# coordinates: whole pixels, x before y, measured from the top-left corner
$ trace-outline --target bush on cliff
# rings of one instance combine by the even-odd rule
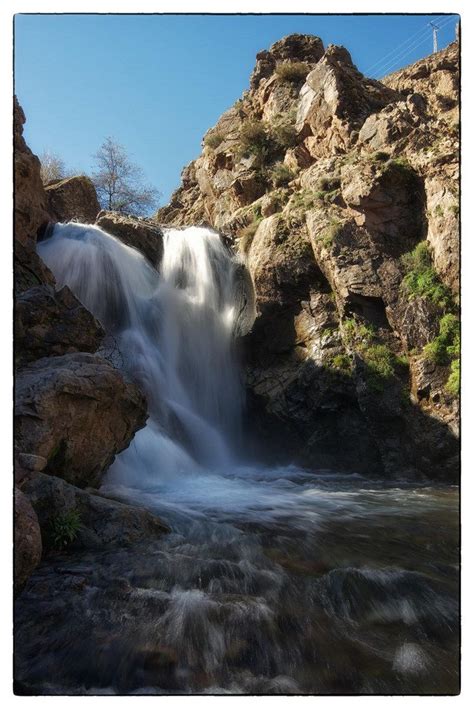
[[[301,83],[305,80],[309,70],[308,65],[303,62],[282,62],[277,65],[275,71],[276,75],[282,82],[289,83]]]
[[[422,297],[427,299],[443,308],[451,307],[452,301],[452,297],[450,291],[440,280],[432,265],[431,257],[428,246],[426,241],[422,241],[416,246],[414,250],[405,255],[402,259],[402,263],[406,270],[406,274],[402,282],[402,288],[409,298]]]

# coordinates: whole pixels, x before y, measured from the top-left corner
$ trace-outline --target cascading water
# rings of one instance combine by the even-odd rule
[[[242,401],[242,392],[233,346],[238,313],[238,268],[215,232],[202,228],[167,231],[164,236],[164,255],[159,274],[142,255],[96,227],[67,224],[56,226],[52,237],[39,245],[39,253],[54,273],[59,284],[67,284],[114,337],[127,370],[146,392],[150,417],[145,429],[137,433],[133,445],[118,457],[107,477],[115,482],[143,488],[184,473],[190,474],[204,467],[213,469],[232,465],[231,448],[238,440]]]
[[[448,693],[457,691],[457,588],[457,489],[388,481],[289,467],[271,468],[243,462],[245,446],[239,432],[242,398],[233,337],[253,315],[245,311],[240,267],[212,231],[195,228],[166,231],[162,264],[159,273],[140,254],[94,226],[56,225],[52,236],[37,247],[60,285],[66,283],[103,324],[115,346],[105,347],[102,354],[117,358],[148,395],[149,421],[109,469],[101,493],[145,506],[168,522],[173,532],[139,547],[59,556],[40,565],[17,602],[17,679],[34,693],[412,693]]]

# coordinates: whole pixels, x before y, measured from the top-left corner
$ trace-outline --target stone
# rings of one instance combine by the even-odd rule
[[[24,113],[15,95],[14,100],[14,179],[15,189],[14,212],[14,238],[24,245],[34,245],[38,236],[45,230],[50,220],[46,194],[42,182],[40,172],[40,161],[27,146],[23,136],[23,126],[26,120]]]
[[[29,577],[41,560],[42,552],[42,541],[40,528],[36,514],[26,495],[19,489],[15,487],[14,524],[14,585],[15,595],[18,595],[23,589]]]
[[[285,37],[273,44],[268,51],[264,50],[258,53],[256,57],[257,61],[250,79],[250,85],[251,89],[256,89],[262,80],[269,77],[273,73],[277,63],[288,61],[306,62],[310,64],[316,63],[320,60],[324,53],[324,48],[321,38],[310,35],[293,34]]]
[[[148,510],[105,497],[97,492],[93,493],[78,488],[55,476],[39,473],[33,477],[24,485],[23,490],[35,510],[44,539],[48,542],[48,535],[51,525],[55,518],[73,512],[78,513],[80,524],[76,537],[70,546],[75,549],[100,549],[128,545],[156,538],[169,531],[169,527]]]
[[[100,210],[96,191],[91,179],[84,175],[78,175],[59,180],[45,186],[45,190],[48,201],[48,210],[54,221],[63,222],[67,222],[72,220],[88,224],[93,224]]]
[[[135,432],[144,426],[147,416],[145,398],[135,385],[126,381],[120,372],[100,357],[85,353],[74,353],[61,356],[43,358],[21,369],[16,378],[15,405],[15,440],[20,452],[47,458],[46,472],[54,474],[78,486],[94,485],[99,482],[102,474],[111,464],[116,454],[128,446]]]
[[[296,129],[302,138],[312,136],[316,139],[312,145],[311,156],[316,157],[323,157],[345,151],[352,146],[359,130],[367,117],[400,97],[397,93],[378,82],[364,77],[353,64],[349,53],[342,47],[330,45],[317,65],[308,75],[300,93],[300,100],[296,120]]]
[[[374,234],[380,234],[391,240],[395,250],[408,251],[421,237],[423,225],[423,209],[424,201],[423,186],[419,177],[409,164],[393,160],[381,163],[361,160],[356,163],[343,166],[341,170],[341,190],[344,201],[353,211],[356,224],[364,227]]]
[[[126,245],[136,249],[145,256],[153,267],[158,268],[163,254],[163,233],[158,224],[148,219],[102,210],[97,217],[96,224],[105,231],[116,237]]]
[[[30,288],[17,296],[15,303],[15,361],[21,365],[49,355],[60,355],[72,352],[93,352],[97,350],[105,334],[101,325],[73,294],[66,285],[57,292],[51,285],[40,285]]]
[[[38,255],[35,250],[31,245],[26,245],[17,239],[14,239],[14,280],[15,296],[33,287],[43,285],[54,286],[55,282],[54,276]]]

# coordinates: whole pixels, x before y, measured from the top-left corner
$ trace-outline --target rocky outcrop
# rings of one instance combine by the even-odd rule
[[[250,421],[258,443],[310,465],[398,475],[456,478],[458,470],[458,402],[451,376],[459,348],[452,344],[450,356],[430,358],[424,346],[435,347],[445,313],[456,318],[459,287],[458,170],[458,48],[456,43],[381,82],[368,79],[357,70],[345,48],[330,45],[324,52],[319,38],[289,36],[258,55],[250,87],[205,135],[202,155],[183,170],[181,186],[155,218],[164,224],[183,225],[204,222],[225,233],[248,267],[254,281],[257,315],[252,331],[243,339]],[[295,70],[281,70],[281,64],[295,64]]]
[[[73,220],[85,223],[94,223],[99,212],[100,208],[95,188],[90,178],[83,175],[79,175],[70,177],[50,183],[45,188],[46,195],[48,202],[48,209],[53,221],[61,222],[65,222]]]
[[[15,407],[15,433],[16,443],[20,452],[41,456],[47,460],[46,472],[63,478],[73,484],[83,487],[98,484],[102,473],[109,467],[117,453],[127,447],[136,430],[144,426],[147,417],[145,398],[134,384],[126,382],[118,370],[97,356],[82,353],[40,359],[20,370],[16,378]]]
[[[101,325],[80,303],[66,285],[58,291],[48,285],[38,285],[29,289],[17,296],[15,303],[15,357],[17,364],[21,365],[48,356],[62,355],[72,352],[96,352],[105,334]]]
[[[163,233],[156,223],[144,218],[140,218],[104,210],[99,213],[96,224],[104,230],[117,238],[123,243],[136,249],[142,253],[149,261],[154,268],[158,267],[162,257],[163,251]]]
[[[14,279],[15,295],[25,292],[29,288],[43,285],[54,286],[55,282],[54,276],[32,247],[26,246],[20,241],[16,239],[14,241]]]
[[[41,560],[42,548],[41,532],[37,516],[33,508],[26,495],[19,489],[15,487],[14,523],[15,527],[14,542],[14,563],[15,577],[14,584],[15,594],[21,592],[28,578]]]
[[[290,62],[304,62],[311,64],[319,61],[324,53],[324,49],[323,44],[320,38],[309,35],[292,34],[273,44],[269,50],[263,50],[257,54],[255,67],[250,78],[250,87],[254,90],[258,88],[262,80],[271,77],[279,63]]]
[[[117,546],[124,546],[155,538],[169,531],[168,527],[157,517],[145,509],[128,505],[78,488],[57,477],[39,473],[24,485],[23,490],[29,499],[37,515],[45,545],[49,548],[54,547],[54,541],[51,537],[55,520],[66,517],[72,513],[77,516],[78,523],[74,538],[67,546],[71,549],[101,549]]]
[[[32,152],[27,145],[23,137],[23,126],[25,122],[25,116],[21,107],[14,96],[14,183],[15,187],[14,214],[14,236],[21,244],[34,245],[38,236],[43,232],[50,220],[47,207],[47,199],[40,175],[40,161]]]
[[[339,154],[348,151],[357,139],[359,130],[367,116],[376,113],[398,98],[397,94],[379,82],[365,78],[356,68],[352,62],[349,52],[342,47],[330,45],[314,69],[309,73],[301,90],[296,120],[296,130],[306,139],[305,144],[313,158],[324,157],[329,154]]]

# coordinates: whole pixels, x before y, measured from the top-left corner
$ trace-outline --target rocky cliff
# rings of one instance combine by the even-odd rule
[[[73,177],[43,188],[40,176],[40,163],[23,139],[24,113],[15,98],[14,106],[15,228],[14,242],[15,320],[15,591],[19,593],[44,553],[69,540],[67,536],[75,525],[75,547],[102,547],[119,543],[126,544],[146,536],[160,534],[167,529],[157,518],[144,510],[103,498],[95,488],[117,453],[127,447],[137,430],[144,426],[147,418],[147,402],[139,388],[101,354],[109,352],[103,344],[105,334],[101,325],[65,285],[61,289],[35,250],[37,240],[45,237],[51,223],[73,219],[93,223],[100,211],[92,181],[83,176]],[[144,250],[148,258],[157,260],[162,245],[160,228],[143,220],[101,213],[101,219],[107,218],[107,228],[129,244],[132,233],[136,248]]]
[[[397,476],[404,475],[456,479],[458,468],[459,300],[459,155],[458,48],[457,43],[379,82],[362,76],[345,48],[329,45],[325,50],[319,37],[290,35],[258,55],[249,88],[204,136],[202,155],[182,170],[182,185],[155,217],[159,223],[177,226],[206,223],[226,234],[252,274],[258,313],[253,329],[242,341],[248,399],[247,426],[260,453],[296,459],[308,465]]]

